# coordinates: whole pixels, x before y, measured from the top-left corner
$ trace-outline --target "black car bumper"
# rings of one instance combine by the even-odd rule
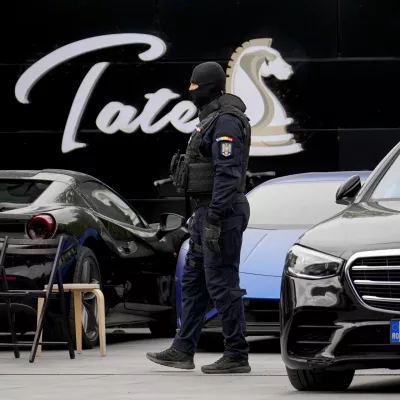
[[[279,319],[279,300],[248,299],[244,299],[244,306],[246,325],[246,336],[279,336],[280,332]],[[205,333],[220,333],[222,330],[220,319],[216,316],[205,324],[203,331]]]
[[[11,255],[6,257],[5,263],[8,286],[9,290],[44,290],[44,286],[48,283],[53,264],[53,256],[34,255],[22,256]],[[15,329],[17,333],[22,333],[36,330],[37,322],[37,300],[27,297],[11,298],[11,306],[15,314]],[[0,299],[0,333],[9,332],[7,309],[5,299]],[[75,262],[75,258],[68,257],[67,262],[63,265],[62,272],[64,283],[70,282],[71,276],[71,270],[69,267]],[[49,307],[49,315],[54,312],[58,314],[58,302],[50,302]],[[0,276],[0,291],[3,291],[2,280]],[[66,294],[67,298],[70,295]]]
[[[280,309],[281,335],[281,347],[283,362],[291,369],[360,369],[379,368],[400,369],[400,345],[390,344],[390,320],[395,319],[400,319],[399,315],[368,309],[359,301],[346,277],[343,276],[318,280],[301,279],[284,274],[282,281],[282,297]]]

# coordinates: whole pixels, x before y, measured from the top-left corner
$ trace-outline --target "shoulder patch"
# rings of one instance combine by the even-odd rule
[[[232,143],[228,141],[229,142],[224,142],[220,143],[220,154],[225,157],[230,157],[232,154]]]
[[[216,139],[217,142],[224,141],[226,141],[233,142],[233,138],[232,137],[224,136],[222,137],[220,137]]]

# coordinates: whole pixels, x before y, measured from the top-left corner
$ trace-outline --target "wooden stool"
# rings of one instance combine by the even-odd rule
[[[78,353],[82,353],[82,292],[92,292],[96,297],[98,312],[98,316],[100,351],[101,356],[106,356],[106,342],[105,319],[105,313],[104,296],[98,284],[64,284],[63,287],[65,292],[72,292],[74,300],[75,321],[76,343],[76,349]],[[37,314],[39,319],[44,302],[44,298],[38,298],[38,307]],[[41,347],[40,343],[37,350],[37,356],[41,355]],[[53,292],[58,292],[58,286],[53,286]],[[39,341],[42,342],[42,334]],[[48,288],[46,284],[45,289]]]

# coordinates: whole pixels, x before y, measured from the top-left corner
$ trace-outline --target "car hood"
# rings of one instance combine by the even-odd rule
[[[357,203],[352,205],[347,208],[340,214],[314,227],[304,234],[299,243],[304,246],[336,256],[344,258],[346,260],[351,257],[354,253],[362,251],[395,248],[400,248],[400,201],[378,201],[380,202]]]
[[[244,232],[241,256],[240,273],[281,277],[286,256],[289,249],[305,231],[305,228],[281,229],[261,229],[249,228]]]

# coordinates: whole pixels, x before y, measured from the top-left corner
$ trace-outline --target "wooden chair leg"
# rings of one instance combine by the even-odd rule
[[[76,340],[76,349],[78,353],[82,353],[82,296],[81,298],[82,293],[81,292],[76,290],[77,291],[73,291],[74,303],[75,324]]]
[[[38,298],[37,317],[37,327],[39,326],[40,316],[42,312],[44,301],[44,299],[42,298]],[[43,333],[42,331],[39,338],[39,342],[38,347],[36,352],[36,356],[40,357],[42,349],[42,345],[39,343],[42,343]]]
[[[48,306],[49,300],[49,299],[46,295],[46,298],[41,300],[43,301],[41,311],[39,315],[39,319],[37,325],[37,327],[33,343],[30,354],[29,361],[30,363],[34,363],[34,362],[39,345],[40,337],[42,336],[43,330],[44,319],[46,311]]]
[[[101,356],[105,356],[106,354],[106,342],[105,319],[105,308],[104,297],[103,293],[99,290],[94,288],[93,293],[95,294],[97,302],[99,320],[98,323],[99,329],[100,351]]]

